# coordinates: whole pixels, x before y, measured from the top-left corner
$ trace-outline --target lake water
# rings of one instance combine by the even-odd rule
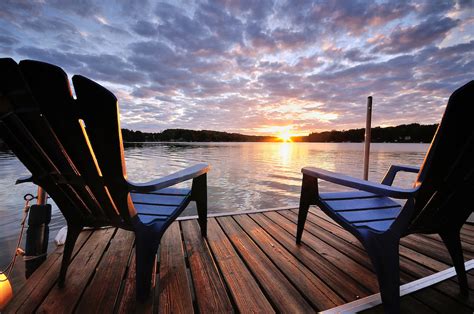
[[[125,149],[128,177],[131,181],[142,182],[154,179],[196,163],[205,162],[211,164],[211,170],[208,174],[208,200],[210,213],[292,206],[297,206],[301,184],[301,168],[310,165],[359,177],[363,175],[363,143],[147,143],[145,144],[128,144]],[[0,151],[0,268],[5,267],[13,252],[20,227],[24,193],[36,193],[36,187],[31,184],[14,185],[15,179],[29,173],[10,151]],[[369,180],[380,181],[390,164],[420,165],[429,146],[425,144],[371,144]],[[58,231],[65,223],[57,207],[53,203],[53,215],[50,227],[50,251],[55,248],[53,240]],[[20,259],[17,263],[12,280],[15,291],[24,283],[24,262]],[[406,174],[399,177],[395,183],[400,186],[409,187],[415,178],[414,174]],[[337,190],[335,186],[322,182],[320,186],[322,191]],[[196,212],[191,205],[182,215],[192,215]]]

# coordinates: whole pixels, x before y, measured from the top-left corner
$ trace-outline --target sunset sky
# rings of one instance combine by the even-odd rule
[[[373,126],[386,126],[407,123],[437,123],[440,118],[448,97],[456,88],[474,79],[474,0],[446,1],[266,1],[148,1],[0,0],[0,57],[41,60],[61,66],[69,75],[82,74],[101,83],[115,93],[120,103],[123,127],[145,131],[159,131],[169,128],[206,129],[253,134],[277,134],[284,129],[294,134],[305,134],[315,131],[364,127],[366,98],[371,94],[374,98]]]

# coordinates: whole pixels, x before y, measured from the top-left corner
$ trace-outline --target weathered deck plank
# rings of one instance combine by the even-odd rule
[[[246,215],[239,215],[234,218],[261,249],[287,277],[304,296],[314,296],[308,300],[315,307],[319,310],[324,310],[345,303],[340,296],[335,293],[328,285],[313,273],[295,257],[276,241],[264,230]]]
[[[136,272],[135,263],[135,258],[134,249],[130,256],[127,274],[123,283],[122,292],[117,303],[116,307],[118,313],[152,313],[153,311],[154,298],[150,297],[145,303],[136,302],[135,285]],[[152,276],[152,285],[150,295],[152,295],[155,288],[155,282],[156,276]]]
[[[196,220],[190,220],[181,223],[186,250],[190,266],[198,306],[201,313],[229,313],[233,312],[233,308],[222,279],[219,274],[218,269],[214,262],[211,254],[209,251],[207,244],[201,236],[201,232],[198,224]]]
[[[65,287],[54,286],[40,306],[37,311],[41,313],[70,313],[74,310],[75,306],[79,301],[83,291],[94,272],[101,258],[104,251],[115,232],[115,228],[107,228],[109,229],[96,230],[73,259],[69,266],[65,282]]]
[[[63,247],[59,247],[55,252],[50,255],[47,259],[32,275],[28,280],[28,284],[25,284],[19,292],[15,294],[14,298],[5,311],[5,313],[12,313],[16,312],[21,313],[30,313],[36,310],[41,303],[55,284],[59,276],[59,271],[62,259]],[[92,231],[88,230],[82,232],[76,241],[76,245],[73,253],[71,259],[72,262],[79,251],[92,234]]]
[[[179,225],[178,223],[173,223],[168,229],[162,239],[160,246],[160,266],[158,287],[156,296],[159,300],[159,313],[190,313],[194,312],[192,295],[186,272],[186,266],[184,256],[184,250]],[[175,296],[181,296],[178,298]]]
[[[231,217],[217,218],[221,226],[242,258],[246,263],[250,270],[258,280],[273,304],[281,312],[291,313],[312,312],[314,310],[282,273],[278,269],[266,255],[258,247]]]
[[[433,241],[421,241],[431,249],[424,247],[423,250],[428,255],[424,255],[416,251],[404,246],[404,244],[412,244],[417,242],[419,238],[426,237],[425,235],[411,235],[410,241],[404,241],[400,247],[401,282],[406,283],[422,277],[430,275],[434,272],[440,271],[452,266],[451,261],[445,264],[447,251],[438,236],[427,237],[429,239],[434,240],[438,237],[438,244]],[[456,282],[456,276],[441,283],[430,289],[430,293],[425,292],[413,295],[417,299],[424,295],[433,296],[438,296],[435,302],[431,302],[430,306],[432,306],[433,310],[437,310],[445,308],[444,306],[435,306],[440,299],[446,301],[442,294],[445,294],[451,298],[447,304],[451,304],[452,309],[459,309],[461,312],[466,309],[464,306],[458,306],[457,302],[465,304],[472,309],[472,298],[464,298],[459,293],[459,288]],[[315,216],[321,219],[318,221],[327,227],[331,223],[333,228],[337,226],[331,219],[321,212],[314,212]],[[349,241],[351,237],[355,240],[354,244],[360,244],[347,232],[339,228],[339,232],[335,232],[339,235],[343,234]],[[472,274],[468,274],[468,278],[471,290],[473,289],[474,281]],[[416,250],[422,247],[415,244]],[[438,256],[439,259],[433,258],[430,256]],[[430,297],[424,297],[427,301]],[[336,227],[333,231],[338,231]],[[465,247],[465,242],[462,246]],[[458,301],[453,302],[453,299]],[[411,297],[404,297],[406,299]]]
[[[273,308],[260,288],[258,284],[237,253],[219,225],[216,220],[213,218],[208,220],[208,242],[215,256],[217,264],[221,271],[234,301],[240,313],[270,313],[274,312]]]
[[[341,228],[319,210],[311,209],[306,224],[301,246],[295,243],[297,210],[281,210],[208,218],[208,238],[202,238],[197,220],[183,220],[172,224],[161,241],[160,256],[153,278],[151,297],[143,304],[135,301],[135,258],[133,233],[115,228],[82,232],[77,242],[64,288],[60,289],[56,286],[63,249],[56,250],[17,293],[5,312],[53,312],[57,313],[110,312],[126,313],[135,312],[151,313],[234,312],[312,312],[348,302],[378,292],[378,285],[368,257],[360,243],[349,233]],[[435,235],[412,235],[403,239],[400,246],[401,283],[406,283],[451,267],[451,260],[440,238]],[[472,313],[474,309],[474,269],[468,273],[471,294],[467,297],[460,295],[456,277],[450,278],[433,286],[403,297],[401,306],[404,313]],[[474,258],[474,226],[466,225],[462,231],[463,247],[466,259]],[[382,313],[381,305],[366,311],[366,313]]]
[[[330,287],[340,287],[336,292],[347,302],[353,301],[361,297],[370,295],[371,293],[345,272],[339,268],[334,266],[330,259],[326,259],[324,252],[319,253],[312,250],[306,245],[297,245],[294,240],[293,232],[292,228],[285,229],[285,219],[281,216],[275,213],[267,213],[268,216],[276,220],[271,220],[267,217],[263,215],[250,215],[262,228],[268,232],[286,248],[290,252],[326,283]]]
[[[113,308],[118,297],[123,277],[127,269],[129,257],[133,246],[134,238],[133,232],[127,231],[122,229],[118,229],[102,259],[96,270],[96,274],[86,288],[77,308],[78,313],[92,312],[97,313],[104,313],[109,309]]]
[[[324,237],[318,237],[314,234],[321,234],[318,230],[308,223],[305,238],[297,252],[304,249],[308,251],[309,259],[318,262],[317,268],[326,265],[333,274],[327,282],[330,283],[333,281],[332,286],[337,287],[339,292],[345,294],[348,302],[355,298],[378,292],[378,286],[377,282],[373,277],[373,273],[338,250],[335,250],[333,246],[324,241]],[[284,229],[289,231],[292,235],[289,241],[295,245],[294,235],[296,234],[296,224],[278,213],[266,213],[265,216],[271,219],[273,223],[279,225]],[[334,245],[337,239],[333,237],[329,237],[328,241]],[[316,258],[319,254],[321,258]],[[266,228],[270,228],[269,224]]]

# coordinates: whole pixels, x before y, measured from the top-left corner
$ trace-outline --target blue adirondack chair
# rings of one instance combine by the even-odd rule
[[[297,243],[301,242],[304,226],[310,205],[316,205],[331,218],[356,237],[362,243],[370,258],[377,276],[384,308],[387,313],[396,313],[400,312],[399,243],[401,238],[412,233],[439,234],[452,257],[462,293],[468,294],[468,287],[460,238],[460,230],[474,209],[472,198],[474,191],[474,80],[457,90],[451,95],[443,117],[432,142],[421,169],[409,166],[391,166],[381,183],[375,183],[312,167],[306,167],[302,169],[303,176],[296,239]],[[401,188],[392,186],[396,174],[401,171],[419,173],[412,188]],[[322,193],[318,191],[318,180],[323,180],[354,189],[346,192]],[[402,205],[394,199],[406,199],[406,203]]]
[[[206,174],[210,167],[205,164],[199,164],[147,183],[137,184],[127,180],[118,106],[116,97],[102,86],[78,74],[72,78],[77,99],[73,98],[66,73],[60,68],[49,64],[35,61],[22,61],[18,64],[11,58],[0,59],[0,135],[15,154],[31,173],[31,177],[20,182],[30,181],[44,188],[56,203],[67,221],[68,230],[58,284],[64,285],[67,270],[76,240],[83,227],[114,226],[134,231],[136,236],[136,277],[137,299],[144,300],[149,295],[154,261],[161,238],[168,227],[192,200],[196,202],[202,235],[206,236],[207,214],[207,191]],[[192,179],[192,189],[172,188],[175,184]]]

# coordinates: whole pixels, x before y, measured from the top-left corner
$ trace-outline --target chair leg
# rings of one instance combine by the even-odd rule
[[[460,236],[460,229],[455,231],[440,232],[440,235],[451,256],[457,275],[458,280],[460,287],[461,293],[464,295],[468,295],[469,291],[467,278],[464,261],[463,253]]]
[[[300,203],[299,207],[298,216],[297,230],[296,239],[296,243],[299,244],[301,243],[302,234],[304,230],[304,227],[309,209],[310,205],[306,202],[303,202],[300,198]]]
[[[138,301],[143,302],[148,298],[151,286],[152,274],[155,262],[155,258],[157,253],[161,238],[152,232],[140,231],[136,231],[136,246],[135,250],[136,258],[136,297]]]
[[[296,238],[296,243],[300,244],[304,227],[308,212],[309,206],[316,203],[316,196],[318,192],[317,179],[309,176],[303,175],[302,186],[300,200],[298,215],[298,220]]]
[[[385,239],[373,238],[363,243],[366,249],[376,273],[379,285],[384,311],[386,313],[400,313],[400,277],[399,273],[400,269],[399,262],[399,240],[395,241],[393,239],[385,241]]]
[[[59,287],[63,287],[65,282],[67,271],[76,241],[79,235],[83,228],[82,226],[68,225],[66,240],[64,248],[63,255],[58,284]]]
[[[207,176],[208,175],[204,174],[200,176],[193,179],[192,188],[192,196],[196,203],[198,215],[198,222],[200,226],[202,236],[205,237],[207,236],[207,194]]]
[[[207,200],[203,201],[196,201],[196,203],[198,214],[198,221],[200,226],[201,232],[202,237],[207,237]]]

